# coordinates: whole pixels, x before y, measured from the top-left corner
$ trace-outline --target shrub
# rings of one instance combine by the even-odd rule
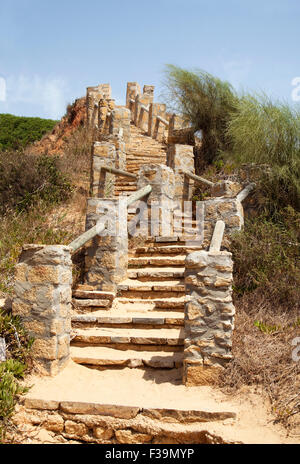
[[[202,143],[197,152],[197,158],[202,158],[209,164],[216,158],[220,151],[228,150],[230,147],[230,138],[226,135],[226,130],[231,114],[235,112],[238,98],[232,86],[227,82],[222,81],[206,72],[201,70],[197,70],[193,72],[171,65],[166,66],[166,78],[165,87],[168,101],[172,102],[173,109],[180,112],[184,117],[192,126],[195,132],[201,129],[203,136]]]
[[[292,208],[288,208],[282,212],[281,220],[275,223],[265,216],[261,216],[251,221],[247,221],[244,230],[233,235],[231,241],[231,248],[235,265],[235,292],[239,295],[256,290],[262,292],[274,305],[274,311],[277,306],[284,305],[286,309],[291,308],[296,308],[299,304],[300,273],[299,264],[300,260],[299,241],[299,235],[300,213],[296,213]]]
[[[21,152],[0,152],[0,213],[4,214],[8,208],[13,208],[19,211],[25,210],[39,199],[52,203],[56,203],[69,197],[71,192],[71,184],[66,175],[60,169],[60,162],[58,157],[46,155],[28,155]]]
[[[237,102],[237,111],[232,112],[227,129],[227,137],[231,140],[232,150],[229,154],[229,158],[242,163],[268,164],[271,168],[262,174],[259,187],[266,199],[266,207],[272,215],[285,206],[292,205],[295,209],[300,210],[300,112],[281,102],[272,102],[266,95],[256,96],[246,95]]]
[[[13,413],[18,396],[27,392],[28,388],[21,386],[18,379],[23,379],[28,366],[27,362],[29,359],[30,349],[34,340],[29,338],[21,323],[19,318],[0,312],[0,337],[5,339],[7,350],[7,361],[0,363],[0,443],[3,440],[9,419]]]
[[[0,114],[0,150],[18,150],[37,140],[40,140],[45,134],[53,129],[57,121],[46,119],[27,117],[20,117],[8,114]]]

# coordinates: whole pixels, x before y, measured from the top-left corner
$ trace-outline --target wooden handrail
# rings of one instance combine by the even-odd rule
[[[86,243],[97,235],[104,231],[105,227],[103,224],[97,224],[82,234],[70,243],[69,246],[72,250],[73,253],[83,246]],[[141,199],[150,193],[151,193],[152,189],[151,185],[148,185],[135,192],[126,199],[127,208],[131,205],[137,201]]]
[[[164,124],[164,125],[169,126],[169,122],[165,119],[160,116],[156,116],[156,119]]]
[[[205,184],[211,187],[213,187],[215,185],[214,183],[203,178],[187,171],[182,170],[182,173],[187,176],[194,180]]]
[[[140,105],[140,110],[144,111],[149,113],[149,107],[147,107],[144,105]]]
[[[225,228],[225,224],[223,220],[218,220],[216,223],[211,242],[209,250],[211,252],[215,252],[220,251],[222,241]]]
[[[151,193],[152,189],[152,185],[148,185],[144,187],[130,195],[127,199],[127,208],[131,205],[137,201],[141,200],[142,198]]]
[[[101,170],[102,169],[113,174],[126,177],[131,178],[136,180],[137,178],[138,177],[134,174],[130,173],[126,171],[120,170],[113,167],[105,166],[101,166]]]
[[[236,199],[241,202],[246,198],[255,187],[256,185],[255,183],[251,183],[243,189],[237,196]]]

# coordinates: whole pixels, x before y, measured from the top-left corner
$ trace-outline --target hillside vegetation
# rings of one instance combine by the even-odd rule
[[[47,119],[43,119],[35,117],[21,117],[8,114],[0,114],[0,150],[18,150],[25,147],[29,144],[41,139],[43,135],[52,130],[57,123],[57,121]]]
[[[0,298],[12,294],[14,269],[24,243],[67,244],[82,232],[83,226],[81,219],[84,215],[89,182],[89,166],[90,150],[93,133],[82,126],[72,133],[71,137],[66,141],[63,154],[57,156],[44,153],[32,155],[20,150],[0,150]],[[0,443],[10,425],[9,420],[13,412],[17,397],[27,391],[21,386],[20,381],[31,367],[30,352],[32,341],[27,335],[18,317],[0,311],[0,337],[5,338],[7,346],[7,361],[0,364]]]
[[[299,398],[300,384],[300,364],[292,360],[292,340],[300,335],[300,174],[300,111],[280,101],[273,101],[264,94],[252,94],[238,95],[231,85],[201,70],[189,71],[169,64],[166,69],[166,95],[173,108],[181,113],[196,131],[201,130],[203,135],[202,144],[196,151],[195,165],[198,174],[215,181],[224,178],[244,182],[246,171],[248,180],[256,182],[256,188],[249,200],[255,205],[254,214],[246,218],[244,230],[232,236],[230,251],[234,254],[234,300],[237,311],[233,345],[234,360],[229,365],[219,383],[231,393],[243,385],[262,385],[269,396],[278,419],[284,421],[286,425],[299,424],[300,408]],[[205,198],[205,191],[198,187],[194,198]]]

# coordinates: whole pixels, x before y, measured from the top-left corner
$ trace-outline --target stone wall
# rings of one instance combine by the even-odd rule
[[[131,114],[129,109],[120,107],[118,107],[111,111],[111,117],[110,128],[109,133],[114,136],[118,136],[121,129],[122,136],[125,143],[130,143],[130,128]]]
[[[157,115],[165,119],[166,117],[166,105],[159,103],[151,103],[149,108],[148,131],[148,135],[159,141],[165,141],[167,131],[166,126],[157,120]]]
[[[231,198],[221,197],[219,198],[214,198],[204,201],[205,233],[206,239],[210,242],[213,232],[217,220],[223,220],[225,223],[225,233],[223,242],[224,246],[229,246],[229,242],[228,240],[231,233],[241,230],[244,223],[244,216],[242,204],[237,198]]]
[[[115,107],[115,100],[111,99],[105,99],[103,98],[99,100],[98,109],[98,122],[99,136],[102,137],[108,135],[110,130],[111,122],[111,114]]]
[[[87,206],[86,227],[86,231],[95,226],[105,215],[106,221],[106,231],[100,235],[96,236],[86,250],[85,265],[85,283],[91,286],[96,290],[110,291],[115,292],[119,282],[126,278],[128,265],[128,245],[127,222],[127,214],[126,199],[116,199],[112,198],[108,199],[93,198],[89,198]]]
[[[138,177],[137,189],[140,189],[148,185],[152,185],[152,190],[147,200],[148,210],[149,229],[148,232],[151,236],[169,236],[172,234],[173,222],[173,212],[174,204],[173,204],[175,189],[175,177],[174,172],[171,168],[164,165],[149,164],[141,166]]]
[[[109,84],[101,84],[94,87],[88,87],[87,90],[86,102],[87,116],[87,124],[93,127],[97,127],[98,123],[98,106],[101,99],[111,99],[111,88]]]
[[[126,102],[126,107],[130,109],[131,113],[131,118],[132,122],[134,118],[134,104],[130,101],[136,99],[136,96],[141,94],[141,90],[139,84],[136,82],[129,82],[127,83]]]
[[[195,174],[193,146],[188,145],[174,144],[168,146],[167,155],[167,165],[174,170],[175,176],[175,184],[176,186],[174,199],[179,202],[191,200],[194,187],[194,181],[186,176],[183,175],[183,170]]]
[[[70,440],[94,444],[203,444],[232,443],[234,441],[220,437],[220,432],[214,433],[211,426],[208,426],[208,421],[234,421],[236,414],[231,412],[181,411],[162,409],[141,408],[137,407],[83,403],[50,401],[39,401],[28,398],[24,401],[26,405],[18,405],[16,413],[12,419],[12,423],[19,428],[23,428],[27,431],[31,430],[37,435],[39,430],[43,430],[45,437],[55,436],[54,443],[70,443]],[[13,430],[10,434],[13,442]],[[50,434],[44,433],[49,430]]]
[[[30,336],[35,338],[31,352],[42,374],[56,375],[65,365],[69,359],[70,334],[71,326],[71,305],[72,265],[70,249],[66,246],[60,245],[25,245],[20,256],[15,272],[14,297],[12,307],[13,315],[20,316],[24,325]]]
[[[232,303],[232,285],[233,279],[232,275],[233,265],[231,253],[224,251],[212,252],[203,250],[191,253],[187,257],[185,263],[185,281],[187,301],[185,307],[185,334],[184,357],[184,383],[188,386],[209,384],[214,383],[216,376],[232,357],[231,351],[235,309]]]
[[[102,169],[103,166],[116,167],[117,161],[117,153],[116,149],[115,144],[110,142],[105,141],[103,142],[96,142],[93,144],[92,153],[91,180],[90,192],[91,196],[99,197],[101,198],[110,196],[114,195],[115,175],[112,174]]]

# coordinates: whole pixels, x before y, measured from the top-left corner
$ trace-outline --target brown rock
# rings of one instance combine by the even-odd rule
[[[97,439],[104,440],[108,440],[112,438],[114,434],[114,431],[111,429],[110,428],[96,427],[94,430],[94,435]]]
[[[62,417],[58,414],[56,414],[48,417],[47,421],[45,423],[45,427],[46,429],[56,433],[61,433],[64,429],[64,421]]]
[[[88,429],[85,424],[71,421],[66,421],[65,424],[65,429],[66,433],[74,436],[80,438],[82,437],[88,433]]]
[[[153,438],[151,435],[139,433],[132,432],[131,430],[119,430],[115,432],[116,437],[118,442],[122,444],[138,444],[149,443],[152,439]]]

